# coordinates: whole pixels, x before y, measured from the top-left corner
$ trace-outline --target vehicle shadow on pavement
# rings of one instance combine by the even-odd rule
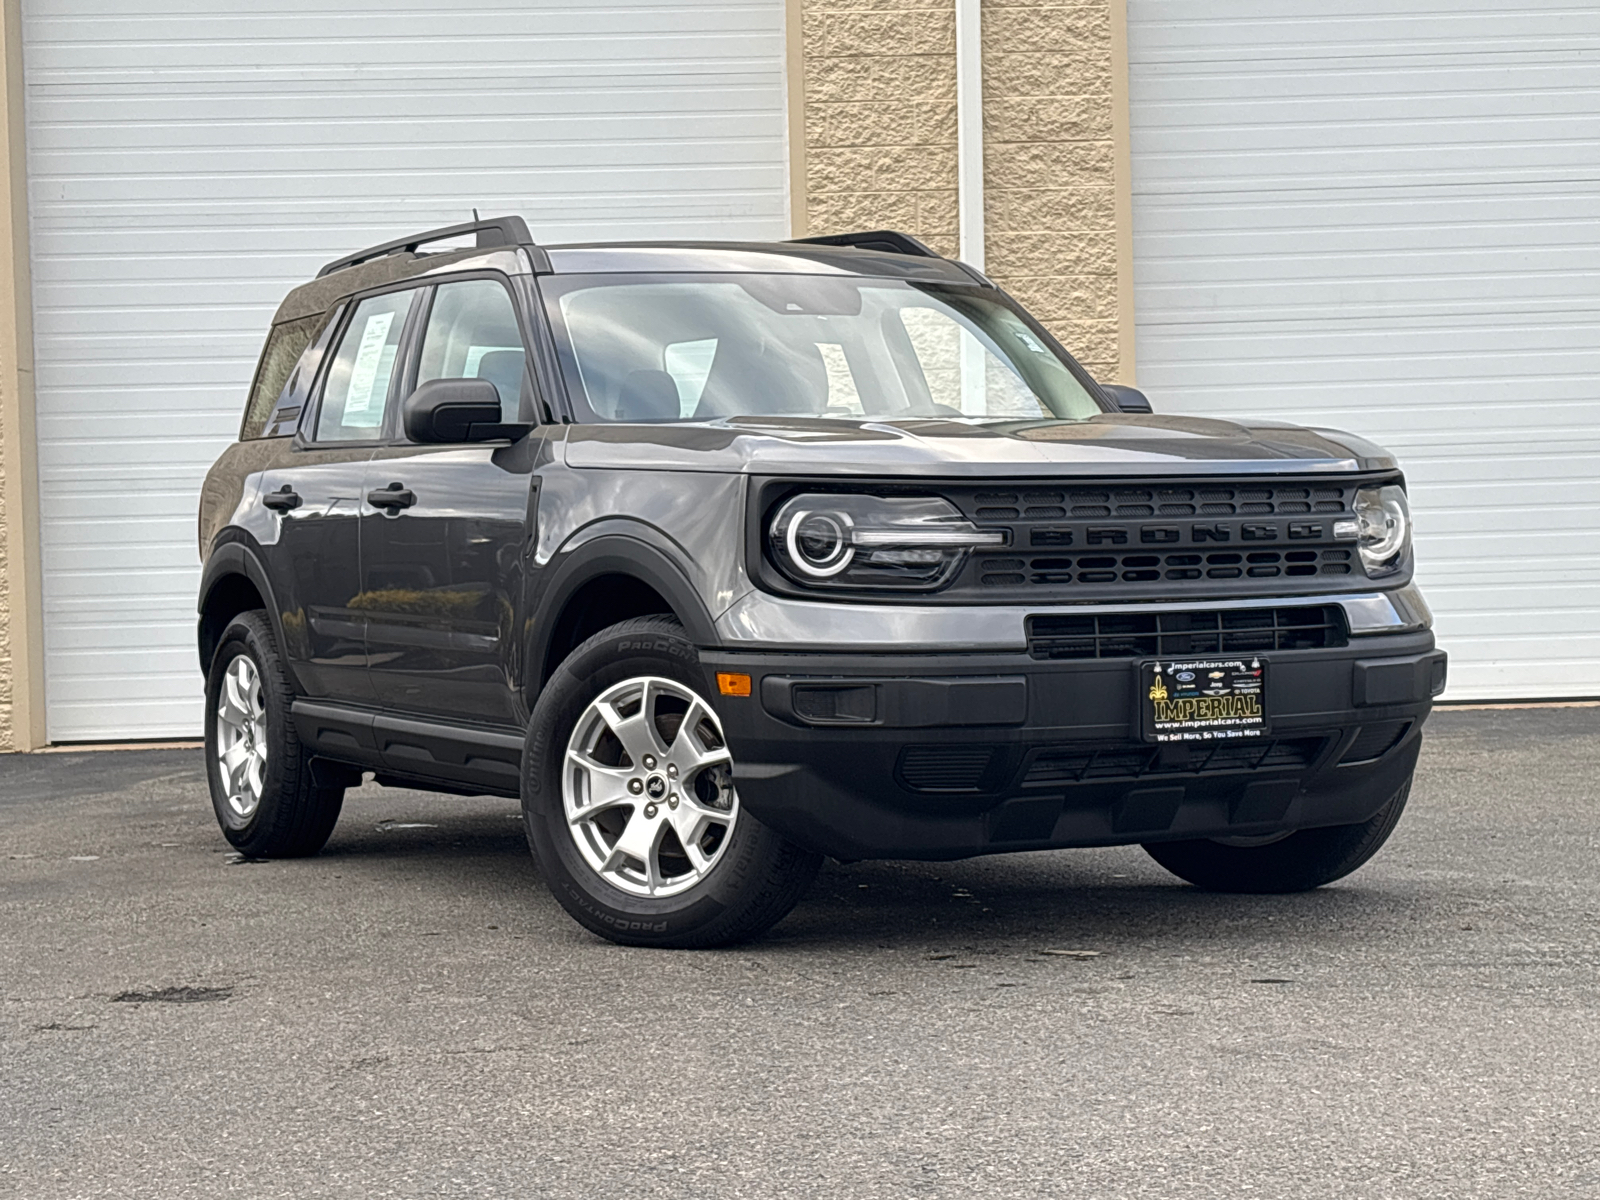
[[[1374,921],[1408,920],[1425,900],[1416,890],[1361,877],[1314,892],[1295,896],[1232,896],[1203,892],[1170,877],[1136,846],[1011,854],[945,862],[881,861],[842,864],[826,860],[804,900],[772,932],[741,950],[767,955],[845,947],[865,949],[931,945],[1010,946],[1020,940],[1042,948],[1090,950],[1115,943],[1168,941],[1181,948],[1225,941],[1255,941],[1294,929],[1298,937],[1341,939],[1343,930],[1369,929]],[[479,888],[507,889],[501,901],[531,900],[526,912],[553,939],[574,932],[546,892],[526,845],[516,801],[456,798],[367,787],[353,794],[329,845],[317,861],[385,877],[402,876],[411,888],[456,888],[468,863]]]
[[[1091,950],[1115,943],[1171,943],[1187,948],[1237,940],[1254,942],[1294,928],[1297,938],[1343,938],[1345,929],[1371,928],[1372,921],[1404,920],[1420,899],[1411,889],[1393,890],[1358,879],[1305,894],[1286,896],[1223,895],[1201,891],[1166,875],[1136,847],[1096,851],[1066,850],[946,863],[889,862],[825,867],[802,905],[770,935],[769,945],[893,946],[937,942],[975,946],[1012,943],[1020,939],[1040,948]]]

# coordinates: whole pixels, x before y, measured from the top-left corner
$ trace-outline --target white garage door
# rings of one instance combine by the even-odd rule
[[[267,320],[281,296],[331,258],[373,242],[485,213],[522,212],[540,241],[643,235],[773,238],[786,235],[782,0],[622,0],[601,5],[543,0],[342,0],[24,0],[24,36],[36,331],[38,424],[49,737],[59,740],[196,735],[202,722],[194,641],[196,497],[205,469],[234,435]]]
[[[1561,0],[1413,0],[1401,7],[1379,0],[1129,0],[1138,376],[1160,410],[1274,416],[1349,429],[1371,437],[1403,457],[1417,514],[1420,578],[1437,613],[1440,642],[1453,653],[1451,698],[1600,696],[1600,78],[1600,7]]]

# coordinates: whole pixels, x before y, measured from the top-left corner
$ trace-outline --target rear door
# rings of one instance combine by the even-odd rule
[[[397,421],[393,442],[377,450],[367,467],[361,541],[362,602],[374,688],[384,708],[444,719],[520,727],[526,717],[518,686],[521,676],[517,623],[522,601],[527,530],[531,528],[532,478],[540,439],[536,434],[514,442],[426,446],[406,441]],[[433,289],[425,316],[419,316],[416,360],[404,389],[439,378],[484,378],[494,382],[501,395],[503,421],[531,420],[536,407],[521,323],[503,277],[476,277],[443,282]]]
[[[259,502],[276,513],[277,540],[263,547],[281,616],[289,662],[310,696],[349,702],[370,702],[376,697],[369,677],[359,570],[359,525],[367,464],[382,437],[394,394],[402,335],[418,293],[411,288],[362,299],[351,307],[288,465],[265,471]]]

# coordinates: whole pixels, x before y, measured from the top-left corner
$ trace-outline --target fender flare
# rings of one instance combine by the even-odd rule
[[[197,625],[197,649],[202,673],[208,671],[210,666],[203,625],[203,617],[213,593],[226,577],[237,575],[247,578],[262,597],[272,629],[280,647],[285,646],[281,617],[267,573],[253,548],[245,541],[233,540],[217,545],[207,560],[202,574],[197,609],[202,619]]]
[[[554,635],[557,615],[583,586],[597,577],[614,574],[629,575],[654,588],[669,604],[691,640],[699,647],[714,647],[720,644],[711,615],[700,595],[683,571],[664,551],[628,533],[603,534],[560,554],[549,569],[552,577],[535,607],[528,645],[527,690],[531,702],[544,687],[544,662]]]

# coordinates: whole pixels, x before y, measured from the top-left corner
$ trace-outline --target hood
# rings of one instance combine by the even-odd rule
[[[936,419],[886,421],[791,417],[747,417],[691,423],[575,425],[566,430],[565,462],[576,468],[695,470],[727,473],[978,476],[1219,474],[1338,473],[1393,469],[1396,461],[1383,450],[1352,434],[1272,422],[1241,423],[1203,418],[1138,414],[1102,414],[1091,419],[1011,421]]]

